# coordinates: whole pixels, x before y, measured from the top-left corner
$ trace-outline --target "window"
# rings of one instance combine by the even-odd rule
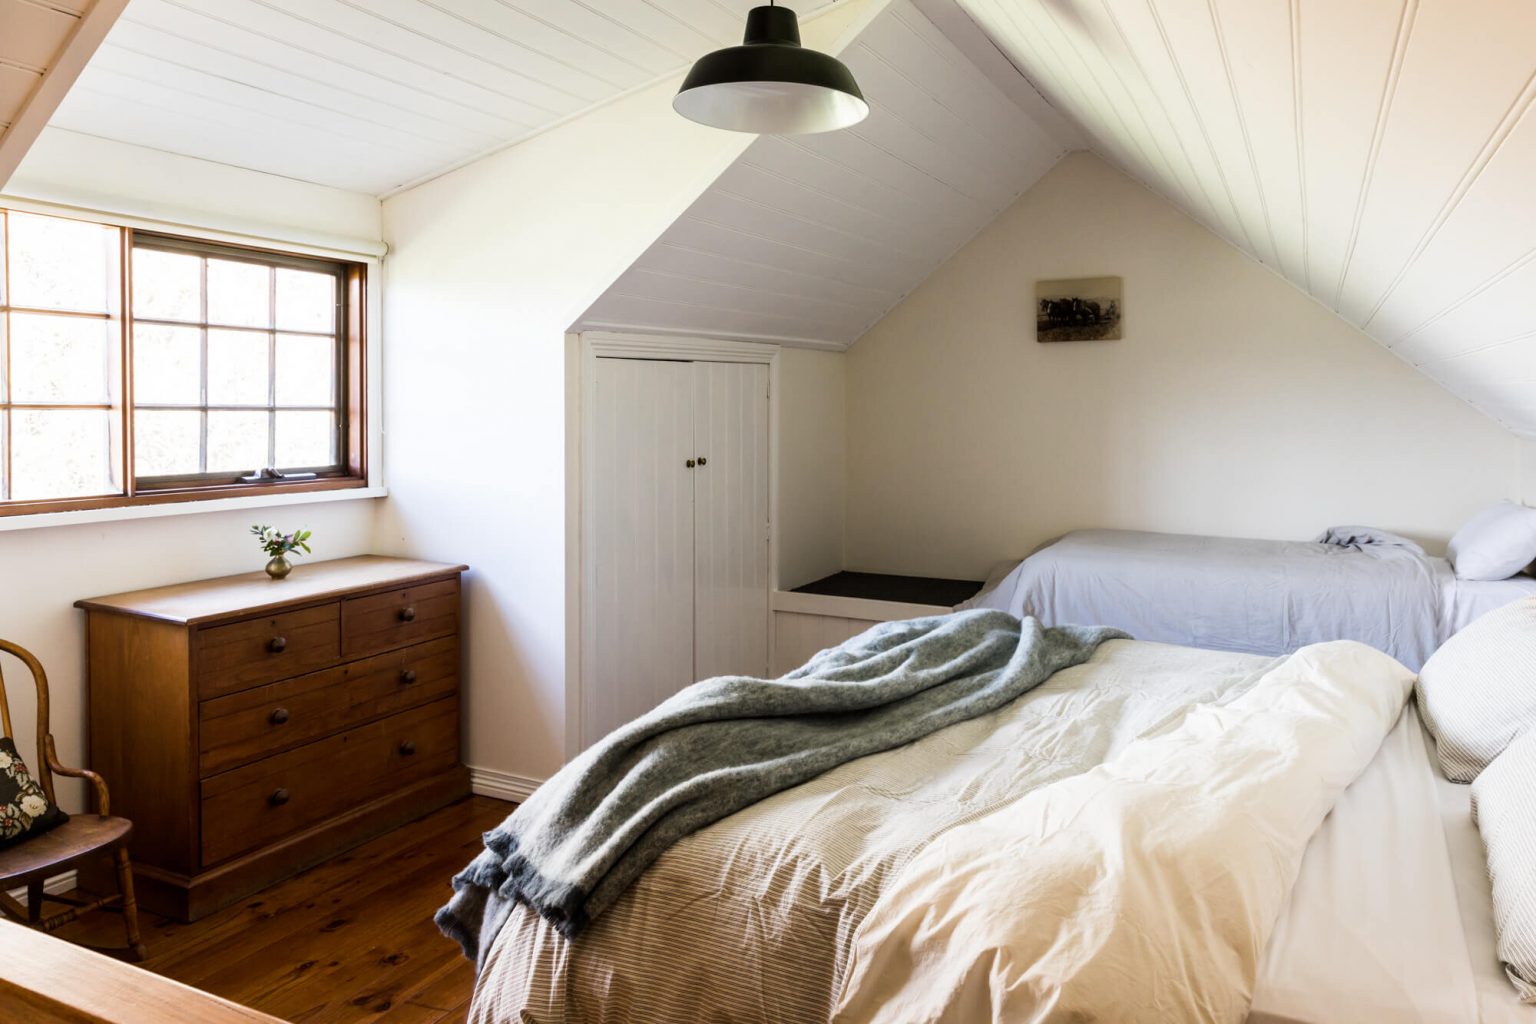
[[[362,319],[363,265],[249,249],[35,214],[0,210],[0,357],[0,514],[233,495],[259,490],[309,490],[363,485]]]

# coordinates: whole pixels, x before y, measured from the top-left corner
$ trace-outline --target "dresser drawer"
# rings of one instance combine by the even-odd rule
[[[369,721],[454,694],[458,686],[459,638],[449,637],[203,702],[200,706],[200,774],[205,777]]]
[[[201,855],[204,868],[254,849],[290,833],[323,821],[413,780],[448,769],[458,761],[458,700],[455,696],[344,732],[206,779],[201,784]]]
[[[342,652],[348,658],[371,654],[455,633],[459,625],[459,581],[456,577],[345,600],[341,604],[341,622]]]
[[[333,602],[230,624],[204,628],[196,632],[198,691],[200,698],[206,699],[334,665],[340,658],[340,603]]]

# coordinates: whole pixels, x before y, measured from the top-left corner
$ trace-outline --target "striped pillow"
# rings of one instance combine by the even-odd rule
[[[1415,691],[1425,723],[1436,738],[1438,755],[1445,777],[1456,782],[1470,782],[1519,736],[1536,726],[1536,598],[1527,598],[1487,613],[1447,641],[1422,667]]]
[[[1536,728],[1515,742],[1480,775],[1472,787],[1472,812],[1485,842],[1498,938],[1498,955],[1524,1003],[1536,1004]]]

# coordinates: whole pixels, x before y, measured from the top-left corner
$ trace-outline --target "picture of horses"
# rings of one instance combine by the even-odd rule
[[[1117,340],[1122,339],[1122,279],[1117,276],[1063,280],[1037,281],[1036,289],[1037,342]]]

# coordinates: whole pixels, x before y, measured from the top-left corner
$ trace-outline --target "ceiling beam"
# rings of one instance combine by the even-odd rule
[[[0,135],[0,191],[4,187],[59,105],[126,6],[128,0],[96,0],[79,15],[75,26],[46,67],[45,72],[8,127]]]

